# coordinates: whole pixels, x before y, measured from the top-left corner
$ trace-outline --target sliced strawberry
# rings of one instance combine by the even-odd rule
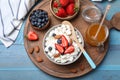
[[[75,7],[74,3],[69,4],[66,8],[66,11],[68,15],[73,15],[75,12]]]
[[[26,37],[29,39],[27,40],[33,40],[31,41],[36,40],[38,39],[38,35],[34,32],[33,31],[29,31]]]
[[[58,44],[55,44],[55,46],[59,53],[62,54],[64,53],[64,48]]]
[[[57,16],[62,17],[66,17],[67,15],[66,10],[65,12],[64,8],[60,7],[62,8],[58,8],[58,10],[54,9],[57,10],[53,12],[55,12]]]
[[[62,44],[60,44],[64,47],[68,47],[68,41],[64,35],[62,35],[61,40],[62,40]]]
[[[69,0],[70,3],[75,3],[75,0]]]
[[[70,46],[66,49],[64,53],[67,54],[65,53],[70,53],[74,52],[74,46],[72,45]]]
[[[68,5],[69,1],[70,0],[60,0],[60,3],[62,7],[64,7]]]
[[[57,1],[54,1],[53,3],[53,7],[57,8],[59,5]]]

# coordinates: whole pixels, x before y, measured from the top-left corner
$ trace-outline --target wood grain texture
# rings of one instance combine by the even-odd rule
[[[40,63],[38,63],[35,59],[35,53],[36,55],[35,51],[33,54],[28,54],[31,59],[36,66],[45,72],[49,74],[57,77],[66,78],[71,78],[81,76],[91,71],[92,69],[89,65],[87,61],[86,60],[83,55],[74,63],[66,66],[60,66],[53,63],[49,61],[45,55],[44,55],[42,47],[43,38],[45,34],[48,29],[47,29],[43,31],[37,31],[32,28],[29,21],[29,16],[27,19],[26,25],[24,30],[24,34],[25,36],[28,32],[28,31],[32,30],[38,33],[39,35],[39,41],[34,42],[28,41],[25,37],[24,40],[25,46],[27,53],[29,49],[29,48],[37,46],[39,46],[41,50],[40,51],[38,54],[40,56],[44,59],[44,62]],[[82,10],[83,9],[89,6],[93,5],[89,0],[85,0],[81,2],[81,9],[79,13],[75,18],[71,20],[71,22],[75,28],[76,27],[82,34],[84,39],[85,39],[85,32],[87,28],[88,26],[89,28],[90,23],[85,22],[82,17],[80,13]],[[106,54],[108,47],[108,40],[105,44],[105,49],[102,53],[98,51],[96,47],[92,47],[86,43],[86,40],[85,42],[85,48],[89,54],[91,58],[92,58],[96,65],[100,64],[100,63],[103,59]],[[61,20],[56,19],[51,13],[49,8],[50,2],[49,0],[45,0],[43,1],[34,8],[33,10],[40,8],[45,10],[49,13],[51,20],[51,24],[49,28],[53,26],[54,25],[61,24]],[[76,73],[71,73],[70,70],[72,69],[76,69],[79,71]],[[105,24],[108,26],[109,24],[107,20],[106,20]],[[79,69],[81,68],[79,67],[84,66],[84,70]]]
[[[24,25],[23,25],[17,38],[16,42],[9,48],[5,48],[3,44],[0,41],[0,80],[67,80],[65,79],[57,78],[44,73],[43,71],[38,69],[31,61],[26,52],[24,49],[23,40],[23,33]],[[86,75],[77,78],[67,79],[70,80],[104,80],[119,80],[120,78],[120,44],[120,31],[117,31],[113,29],[110,32],[109,42],[110,46],[108,50],[107,54],[101,64],[93,71]],[[115,0],[115,1],[110,3],[112,6],[109,13],[108,12],[107,19],[109,19],[110,20],[113,15],[117,12],[120,12],[120,0]],[[108,4],[108,1],[106,1],[102,3],[98,3],[103,7],[104,7]]]
[[[110,21],[113,29],[114,28],[118,30],[120,30],[120,12],[119,12],[115,14],[114,14],[111,20]]]

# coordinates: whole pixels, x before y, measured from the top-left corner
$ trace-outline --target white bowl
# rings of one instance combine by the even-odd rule
[[[82,53],[80,49],[80,53],[76,53],[78,54],[76,58],[74,59],[72,60],[74,61],[63,63],[57,62],[51,58],[48,54],[48,53],[45,52],[45,49],[46,45],[45,47],[46,38],[47,38],[49,33],[56,28],[62,25],[61,24],[57,25],[56,25],[52,27],[52,28],[48,30],[44,37],[43,42],[43,47],[44,53],[50,61],[56,64],[61,65],[66,65],[70,64],[74,62],[80,57]],[[77,33],[77,35],[78,33],[81,39],[81,45],[84,46],[84,41],[82,36],[80,32],[75,28],[75,29]]]

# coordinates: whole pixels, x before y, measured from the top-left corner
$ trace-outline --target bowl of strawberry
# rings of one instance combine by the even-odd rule
[[[66,65],[70,64],[74,62],[80,57],[82,53],[76,42],[72,40],[70,36],[72,33],[69,25],[59,24],[60,25],[56,25],[52,27],[52,28],[48,30],[44,37],[43,42],[43,47],[44,53],[50,61],[51,61],[56,64],[61,65]],[[80,32],[75,28],[75,30],[78,40],[83,47],[84,45],[84,43],[83,38]]]
[[[50,9],[53,15],[57,18],[63,20],[69,20],[73,18],[78,14],[80,6],[80,4],[79,0],[51,0],[50,5]]]
[[[47,11],[41,9],[38,9],[34,10],[30,13],[29,20],[31,24],[34,29],[41,30],[45,29],[49,26],[50,22],[50,17],[48,15]]]

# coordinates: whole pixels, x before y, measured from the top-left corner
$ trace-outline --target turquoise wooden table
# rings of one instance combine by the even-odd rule
[[[23,37],[24,23],[20,31],[20,33],[17,38],[16,42],[9,48],[5,48],[3,44],[1,42],[0,45],[0,80],[61,80],[61,78],[57,78],[49,75],[40,70],[32,63],[25,50],[23,40],[24,35]],[[70,79],[73,80],[119,80],[120,78],[120,31],[117,31],[113,29],[110,33],[110,46],[108,52],[103,61],[96,69],[89,73],[83,76],[76,78]],[[112,6],[107,16],[107,19],[110,20],[114,13],[115,14],[116,12],[120,12],[120,0],[115,0],[114,2],[110,3]],[[106,1],[102,3],[97,3],[100,4],[104,8],[108,3],[107,1]]]

